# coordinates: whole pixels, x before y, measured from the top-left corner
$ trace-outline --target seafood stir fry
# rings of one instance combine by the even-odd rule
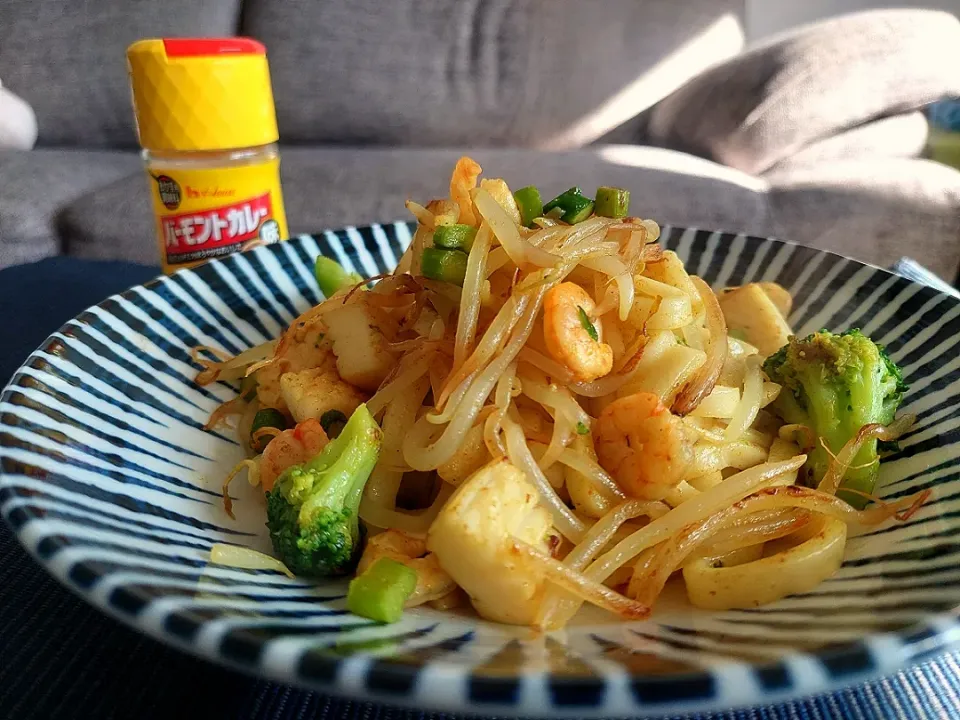
[[[503,179],[482,179],[479,164],[463,157],[453,170],[448,198],[406,205],[419,223],[411,245],[393,272],[365,280],[323,257],[316,259],[316,279],[326,299],[297,318],[279,338],[229,359],[213,348],[197,348],[198,383],[231,382],[239,394],[214,412],[209,425],[233,424],[249,456],[224,481],[225,510],[232,512],[228,483],[242,472],[263,490],[265,517],[276,556],[262,565],[310,577],[351,576],[347,608],[377,621],[394,622],[410,607],[471,609],[489,620],[546,629],[562,628],[586,602],[628,619],[645,618],[671,576],[684,583],[691,604],[710,609],[747,608],[813,589],[840,567],[848,534],[888,520],[904,520],[920,506],[924,494],[884,504],[875,498],[880,459],[914,420],[895,413],[907,389],[899,369],[879,346],[855,329],[794,337],[788,319],[793,301],[787,289],[766,281],[716,290],[686,269],[677,254],[660,247],[657,223],[629,214],[629,191],[602,186],[591,197],[575,186],[545,203],[535,186],[512,191]],[[255,562],[220,545],[213,553],[218,562]]]

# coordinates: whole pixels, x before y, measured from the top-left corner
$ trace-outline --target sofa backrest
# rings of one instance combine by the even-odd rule
[[[4,0],[0,4],[0,80],[31,103],[38,117],[40,145],[133,146],[135,137],[124,53],[129,42],[149,36],[251,35],[267,45],[282,141],[296,143],[572,147],[588,143],[634,117],[704,69],[737,53],[743,45],[743,0],[310,0]]]
[[[240,0],[0,0],[0,79],[3,85],[29,102],[37,115],[40,145],[64,145],[94,147],[135,147],[136,137],[125,55],[127,45],[143,37],[235,34],[240,11]]]

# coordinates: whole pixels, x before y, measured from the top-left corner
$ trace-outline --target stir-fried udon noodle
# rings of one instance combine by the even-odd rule
[[[762,361],[791,337],[786,320],[792,299],[784,289],[767,282],[718,293],[658,244],[658,224],[641,218],[592,215],[571,225],[558,210],[528,220],[503,179],[479,180],[480,168],[466,157],[455,167],[447,199],[407,204],[419,223],[410,247],[392,273],[345,287],[297,318],[279,339],[231,358],[204,361],[198,382],[240,382],[240,395],[216,411],[210,423],[234,422],[250,458],[239,466],[268,493],[288,469],[306,462],[328,443],[329,418],[347,419],[363,404],[382,430],[381,446],[358,508],[367,538],[356,573],[385,556],[416,571],[416,585],[404,604],[446,608],[471,605],[487,619],[548,629],[564,627],[585,601],[627,618],[645,618],[670,577],[679,572],[691,604],[710,609],[752,607],[812,589],[840,567],[848,537],[862,528],[913,513],[923,497],[856,509],[836,495],[837,486],[863,442],[896,438],[911,420],[866,427],[831,457],[829,470],[817,488],[798,484],[798,473],[819,440],[807,427],[785,424],[769,408],[783,389],[764,374]],[[464,258],[436,254],[433,239],[439,228],[467,225],[472,244],[456,249]],[[286,422],[253,427],[266,408]],[[448,278],[448,261],[462,263]]]

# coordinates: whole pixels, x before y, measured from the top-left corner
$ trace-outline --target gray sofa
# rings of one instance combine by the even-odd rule
[[[665,223],[766,234],[833,250],[880,265],[909,254],[952,281],[960,264],[960,172],[919,158],[927,134],[922,105],[960,92],[960,24],[953,16],[929,11],[883,11],[839,18],[743,52],[744,0],[474,0],[104,0],[82,4],[65,0],[0,0],[0,79],[33,106],[39,123],[39,145],[30,151],[0,150],[0,267],[56,254],[157,262],[150,207],[137,149],[124,60],[125,47],[137,37],[244,34],[259,38],[268,48],[281,135],[284,190],[292,233],[404,217],[403,200],[442,194],[455,157],[468,150],[492,175],[503,176],[516,187],[535,182],[548,193],[574,185],[617,184],[633,190],[633,211]]]

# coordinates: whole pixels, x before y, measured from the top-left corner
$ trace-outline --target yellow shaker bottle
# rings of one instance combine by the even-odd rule
[[[152,199],[163,268],[165,273],[256,245],[275,242],[288,236],[279,175],[278,132],[266,53],[263,44],[247,38],[207,38],[199,39],[148,39],[131,44],[127,52],[138,131]]]

